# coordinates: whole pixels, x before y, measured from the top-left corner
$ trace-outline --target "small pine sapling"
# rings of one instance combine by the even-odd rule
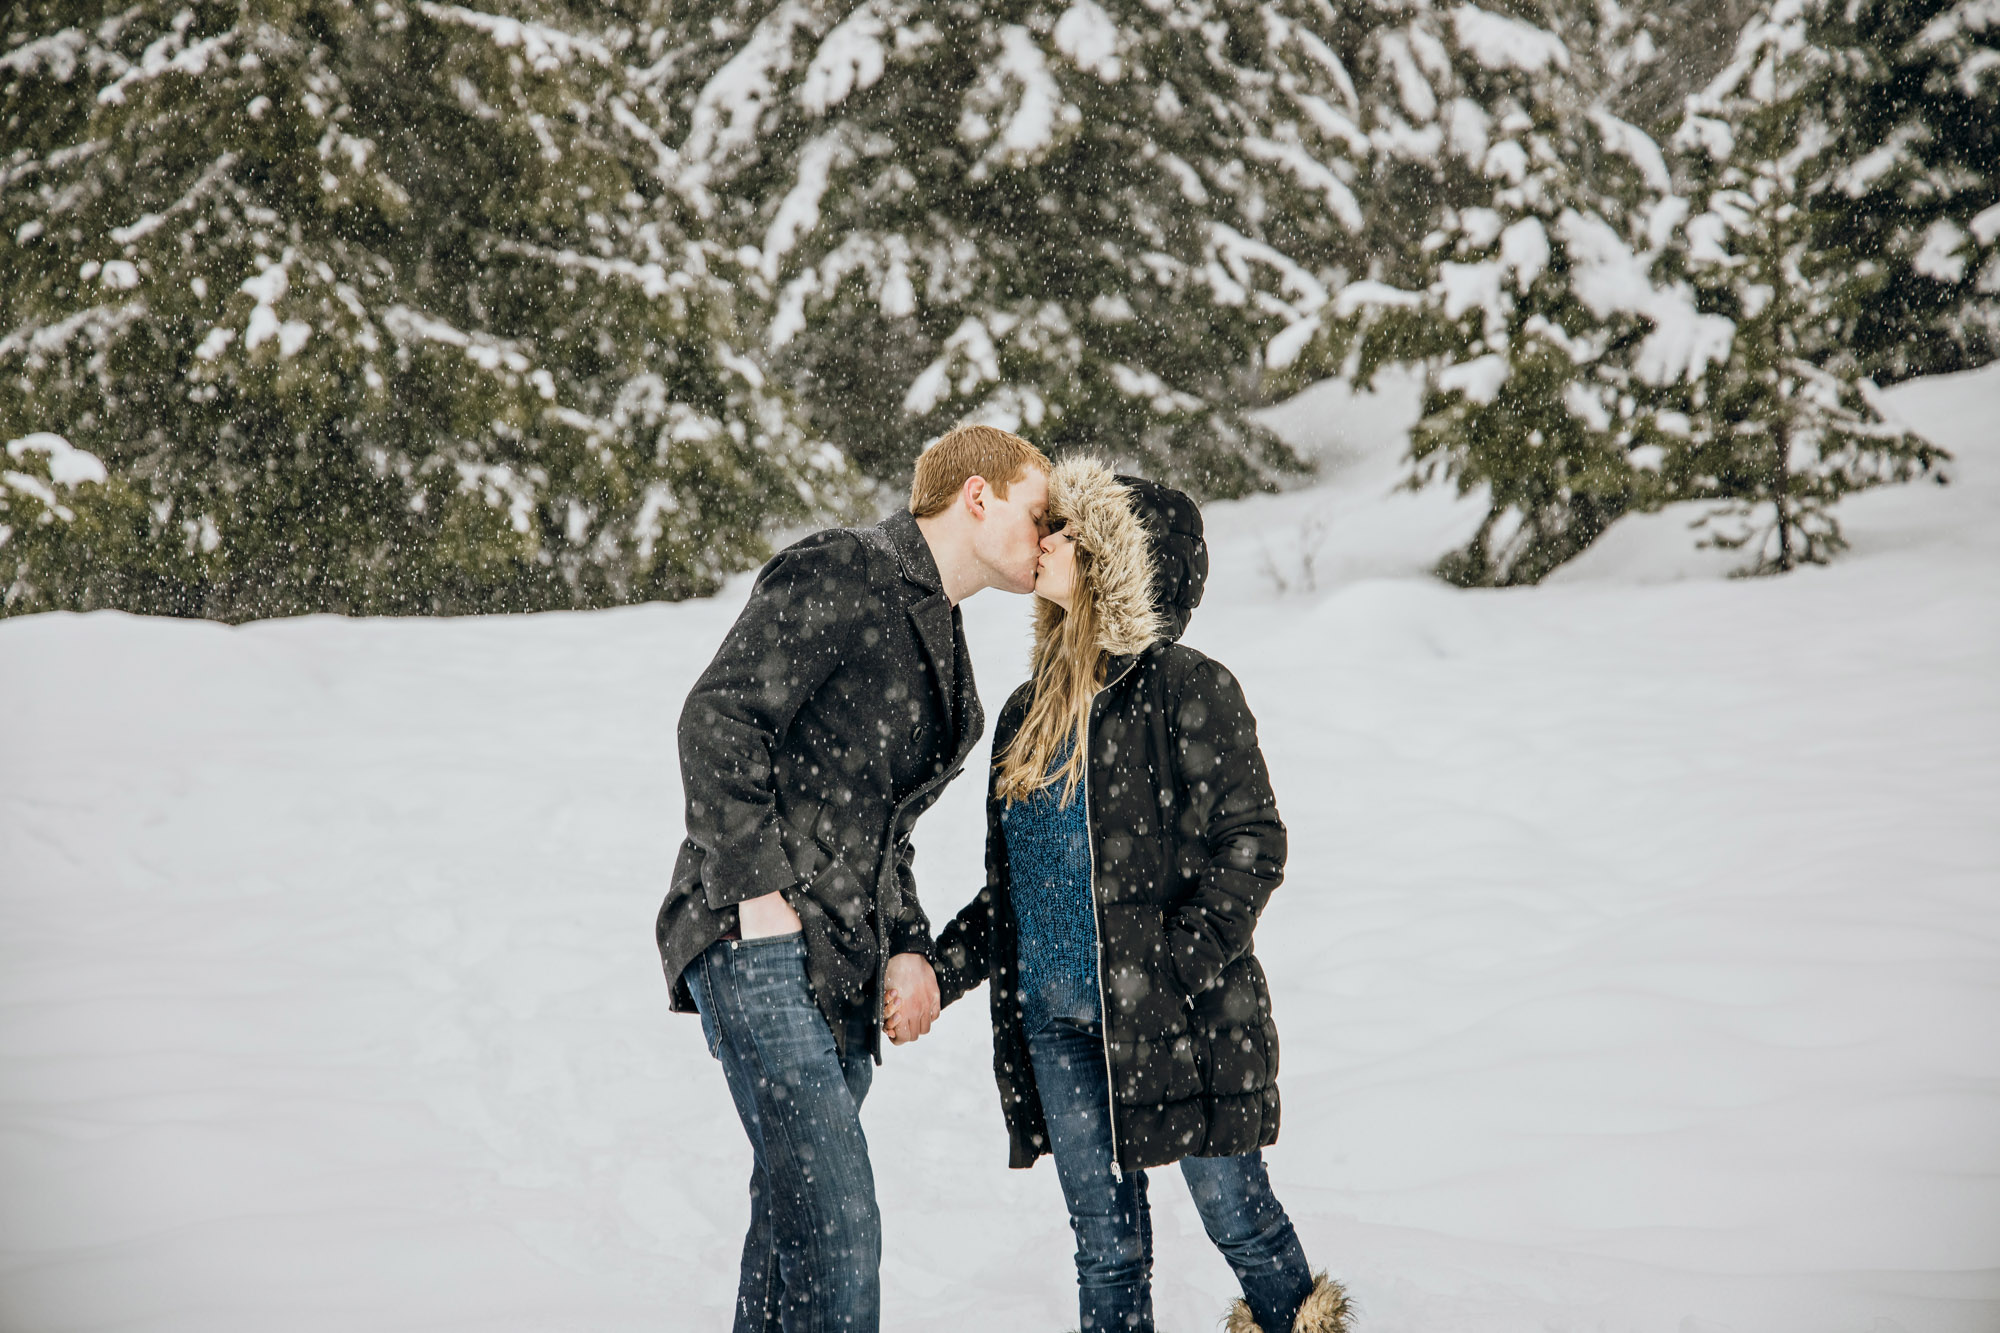
[[[1724,501],[1706,523],[1713,544],[1750,553],[1745,573],[1780,572],[1829,559],[1846,545],[1833,511],[1842,497],[1860,489],[1937,473],[1946,453],[1883,417],[1846,333],[1884,286],[1885,268],[1824,240],[1812,201],[1815,183],[1842,169],[1828,151],[1834,141],[1821,115],[1827,84],[1843,77],[1837,65],[1807,40],[1802,2],[1785,0],[1745,30],[1734,61],[1691,106],[1675,143],[1686,154],[1698,209],[1680,230],[1666,262],[1693,284],[1704,313],[1734,322],[1729,350],[1687,388],[1684,405],[1692,427],[1666,458],[1667,480],[1678,497]]]

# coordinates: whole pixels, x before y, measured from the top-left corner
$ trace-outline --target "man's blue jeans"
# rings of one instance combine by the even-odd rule
[[[1105,1051],[1097,1025],[1061,1018],[1028,1038],[1035,1078],[1076,1243],[1081,1333],[1153,1333],[1150,1285],[1152,1250],[1146,1174],[1141,1170],[1114,1177]],[[1298,1310],[1313,1287],[1312,1275],[1292,1224],[1272,1192],[1260,1151],[1228,1158],[1183,1158],[1179,1165],[1208,1234],[1236,1273],[1247,1305],[1264,1333],[1290,1333]]]
[[[870,1160],[857,1112],[872,1080],[866,1016],[856,1016],[847,1026],[844,1058],[807,987],[801,934],[718,942],[689,966],[687,977],[711,1052],[719,1060],[754,1153],[750,1222],[742,1257],[734,1333],[877,1333],[879,1319],[880,1224]]]

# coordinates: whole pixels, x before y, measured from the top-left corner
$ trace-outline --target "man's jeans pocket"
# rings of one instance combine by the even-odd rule
[[[696,957],[688,966],[685,973],[688,989],[694,999],[707,1049],[712,1058],[719,1058],[720,1035],[713,1012],[714,1003],[708,987],[707,953]]]
[[[717,1016],[718,1005],[728,1005],[735,1011],[758,1006],[759,993],[794,982],[804,991],[804,941],[802,932],[793,932],[744,940],[717,940],[686,969],[689,990],[694,997],[708,1051],[713,1058],[721,1059],[721,1026]]]

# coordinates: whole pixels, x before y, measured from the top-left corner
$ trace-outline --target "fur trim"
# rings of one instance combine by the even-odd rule
[[[1348,1333],[1355,1313],[1345,1287],[1323,1272],[1315,1276],[1315,1285],[1295,1319],[1292,1333]]]
[[[1092,585],[1099,619],[1098,647],[1114,656],[1136,654],[1162,637],[1163,628],[1153,602],[1149,536],[1129,503],[1129,491],[1106,466],[1092,458],[1072,456],[1056,464],[1049,482],[1049,514],[1064,520],[1075,539],[1092,557],[1087,577]],[[1055,617],[1037,616],[1037,643]]]
[[[1313,1288],[1296,1316],[1291,1333],[1349,1333],[1353,1314],[1352,1305],[1343,1285],[1322,1273],[1315,1276]],[[1232,1306],[1225,1319],[1224,1333],[1262,1333],[1245,1302],[1238,1300]]]

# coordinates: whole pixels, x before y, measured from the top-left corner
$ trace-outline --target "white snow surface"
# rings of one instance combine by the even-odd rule
[[[519,48],[526,62],[538,72],[554,72],[580,55],[604,65],[613,65],[617,58],[603,43],[555,28],[454,5],[423,3],[418,6],[426,15],[441,22],[456,23],[487,34],[499,48]]]
[[[1609,149],[1626,157],[1639,169],[1649,188],[1661,194],[1669,193],[1672,188],[1672,178],[1664,156],[1657,143],[1646,132],[1600,108],[1593,108],[1589,114]]]
[[[1249,155],[1263,161],[1274,162],[1289,171],[1303,188],[1320,191],[1325,197],[1329,211],[1350,231],[1360,232],[1363,225],[1362,213],[1357,199],[1347,185],[1331,170],[1299,144],[1276,141],[1249,134],[1243,138],[1243,149]]]
[[[1437,376],[1437,386],[1441,392],[1460,391],[1472,402],[1485,405],[1494,401],[1510,374],[1510,363],[1503,354],[1487,354],[1465,363],[1452,365],[1441,370]]]
[[[1735,323],[1727,317],[1698,311],[1685,284],[1670,288],[1656,287],[1647,275],[1647,260],[1633,253],[1616,231],[1601,219],[1566,209],[1558,220],[1558,229],[1574,268],[1574,286],[1579,299],[1600,319],[1622,310],[1644,315],[1654,325],[1643,341],[1634,369],[1646,383],[1663,384],[1698,378],[1708,363],[1726,361],[1735,337]]]
[[[1079,68],[1094,74],[1106,83],[1115,82],[1122,74],[1122,62],[1118,59],[1119,31],[1114,20],[1092,0],[1075,0],[1055,24],[1052,34],[1056,47]]]
[[[1011,79],[1019,87],[1018,98],[997,143],[1008,162],[1022,163],[1033,159],[1053,144],[1059,120],[1065,124],[1074,123],[1081,113],[1064,101],[1058,83],[1048,69],[1046,58],[1028,28],[1015,24],[1002,27],[1000,49],[989,82]]]
[[[837,129],[822,133],[806,143],[800,153],[795,183],[780,204],[767,231],[762,253],[761,268],[767,281],[775,281],[784,255],[819,224],[821,202],[830,183],[832,171],[848,157],[842,133]]]
[[[1562,41],[1552,33],[1528,23],[1491,12],[1470,4],[1461,4],[1452,12],[1457,40],[1486,68],[1496,70],[1509,67],[1534,73],[1550,66],[1567,69],[1569,65],[1568,51]]]
[[[886,54],[882,41],[886,29],[882,17],[864,3],[833,28],[820,46],[797,93],[800,103],[815,115],[822,115],[844,101],[852,92],[866,90],[879,80],[886,68]]]
[[[1967,256],[1961,251],[1968,234],[1950,219],[1940,218],[1933,221],[1926,231],[1922,248],[1912,261],[1912,267],[1919,273],[1947,283],[1956,283],[1962,279],[1967,263]]]
[[[1991,244],[1996,238],[2000,238],[2000,203],[1981,211],[1971,221],[1971,229],[1973,233],[1982,244]]]
[[[1842,507],[1854,550],[1833,567],[1744,582],[1692,549],[1684,512],[1625,522],[1544,588],[1457,592],[1422,571],[1478,521],[1477,502],[1392,490],[1416,389],[1402,380],[1359,398],[1323,385],[1270,414],[1327,463],[1322,485],[1207,509],[1215,572],[1189,638],[1240,673],[1292,836],[1290,869],[1258,932],[1283,1041],[1284,1135],[1266,1156],[1312,1261],[1347,1281],[1375,1333],[1989,1333],[2000,1316],[2000,472],[2000,368],[1889,390],[1891,410],[1958,453],[1952,486],[1883,489]],[[713,600],[588,614],[431,621],[298,620],[237,628],[92,613],[0,621],[0,1068],[0,1329],[201,1333],[339,1330],[719,1330],[728,1326],[750,1155],[694,1018],[669,1014],[650,929],[682,828],[674,733],[680,703],[746,595],[742,578]],[[915,1046],[890,1050],[865,1110],[885,1220],[885,1329],[1012,1332],[1073,1326],[1071,1243],[1053,1170],[1007,1171],[982,992]],[[1172,1170],[1154,1173],[1160,1327],[1210,1330],[1234,1289]],[[919,829],[921,897],[942,922],[980,882],[981,791],[962,779]],[[989,712],[1023,674],[1028,604],[990,591],[964,608]]]
[[[9,458],[20,461],[32,452],[44,455],[50,481],[58,485],[71,486],[87,483],[104,483],[108,475],[102,461],[94,454],[76,447],[63,437],[50,432],[32,432],[7,443],[4,450]]]
[[[1419,122],[1428,122],[1435,116],[1437,109],[1436,95],[1429,82],[1418,67],[1405,34],[1390,33],[1383,36],[1380,43],[1383,56],[1389,62],[1396,79],[1400,101],[1411,117]]]
[[[778,92],[777,79],[791,68],[794,32],[810,23],[811,15],[806,6],[786,0],[764,17],[730,60],[720,68],[698,95],[690,117],[688,136],[680,152],[682,158],[695,166],[698,177],[717,159],[748,146],[755,139],[764,110]]]

